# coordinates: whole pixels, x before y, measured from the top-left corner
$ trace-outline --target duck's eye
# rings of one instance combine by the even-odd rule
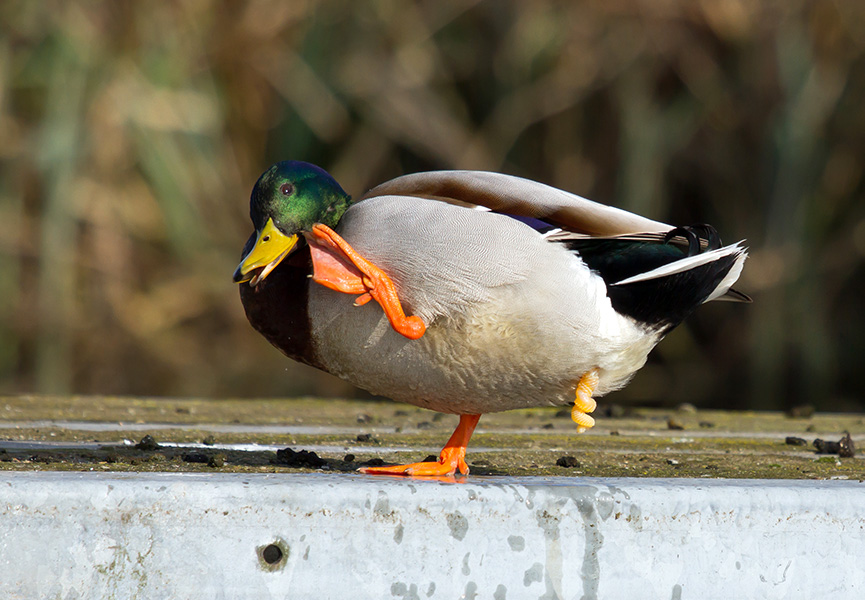
[[[294,190],[294,186],[290,183],[285,183],[280,186],[280,191],[284,196],[288,196],[292,194]]]

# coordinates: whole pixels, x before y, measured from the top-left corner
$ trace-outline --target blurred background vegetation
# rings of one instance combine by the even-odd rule
[[[231,276],[249,232],[248,194],[259,173],[276,160],[303,159],[324,166],[354,195],[398,174],[429,169],[486,169],[521,175],[670,223],[712,222],[729,243],[747,237],[751,257],[738,287],[756,300],[751,306],[717,302],[702,309],[658,347],[648,365],[615,401],[647,404],[777,408],[810,403],[821,409],[862,409],[865,402],[865,202],[865,3],[827,0],[611,0],[580,2],[454,1],[66,1],[4,0],[0,13],[0,392],[226,396],[355,395],[347,384],[285,359],[247,325]]]

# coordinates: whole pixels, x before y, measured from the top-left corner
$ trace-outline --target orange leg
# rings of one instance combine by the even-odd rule
[[[469,469],[465,461],[466,447],[478,422],[481,415],[477,414],[463,414],[456,429],[441,452],[438,462],[427,462],[390,466],[361,468],[360,472],[370,474],[406,475],[415,476],[432,476],[453,475],[458,469],[461,474],[468,475]]]
[[[578,431],[581,433],[594,426],[595,420],[587,414],[592,412],[596,409],[597,403],[592,397],[599,380],[599,373],[596,367],[583,375],[577,385],[575,403],[571,413],[572,419],[578,426]]]
[[[425,325],[419,316],[405,316],[394,283],[380,268],[365,259],[352,248],[343,238],[330,228],[322,224],[315,224],[307,237],[312,253],[314,269],[313,280],[334,290],[351,294],[362,294],[354,301],[357,306],[365,304],[371,299],[376,300],[382,308],[394,330],[409,339],[419,339],[425,332]]]

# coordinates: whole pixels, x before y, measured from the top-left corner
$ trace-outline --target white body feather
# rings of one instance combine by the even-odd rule
[[[315,349],[326,370],[372,392],[442,412],[480,413],[543,405],[572,404],[576,384],[584,373],[596,367],[601,371],[596,396],[622,387],[642,365],[661,336],[614,311],[610,303],[603,280],[563,246],[548,242],[533,229],[504,215],[467,209],[435,201],[395,196],[371,197],[349,209],[337,230],[357,251],[391,275],[408,314],[420,315],[429,328],[421,340],[411,341],[394,332],[376,303],[353,307],[353,297],[315,285],[310,286],[310,319]]]

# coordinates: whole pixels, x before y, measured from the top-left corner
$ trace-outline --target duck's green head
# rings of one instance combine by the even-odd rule
[[[298,161],[284,161],[275,164],[262,174],[254,186],[250,201],[250,214],[255,230],[245,246],[243,258],[234,274],[234,282],[239,283],[248,281],[254,286],[261,282],[277,265],[297,247],[301,233],[310,231],[314,224],[321,223],[334,229],[350,203],[350,198],[336,181],[324,170],[314,165]]]

